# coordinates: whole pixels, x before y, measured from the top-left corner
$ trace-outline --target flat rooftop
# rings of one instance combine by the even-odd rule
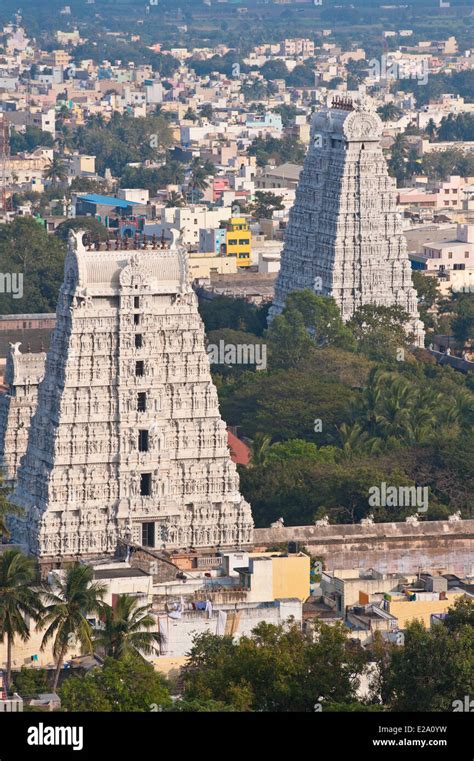
[[[138,568],[132,568],[129,567],[121,569],[94,569],[94,578],[98,579],[139,577],[149,577],[150,575],[143,570]]]

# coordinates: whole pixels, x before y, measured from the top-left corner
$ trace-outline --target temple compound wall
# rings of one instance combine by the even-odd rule
[[[451,520],[411,523],[340,524],[325,526],[284,527],[254,530],[254,541],[256,545],[265,547],[288,542],[299,542],[302,550],[306,549],[313,556],[323,560],[326,570],[355,568],[366,569],[372,567],[381,572],[415,573],[426,570],[438,570],[464,575],[474,571],[474,520]]]

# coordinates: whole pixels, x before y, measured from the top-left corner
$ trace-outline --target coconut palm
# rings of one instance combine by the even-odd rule
[[[383,441],[379,438],[370,436],[360,423],[356,422],[351,425],[344,423],[338,428],[338,442],[342,448],[344,459],[350,460],[355,456],[366,454],[372,455],[381,452],[383,448]]]
[[[93,651],[93,629],[86,617],[100,613],[103,607],[102,599],[106,590],[106,586],[93,582],[93,571],[92,567],[76,563],[65,570],[64,577],[56,576],[50,590],[44,593],[44,609],[40,622],[46,629],[41,646],[43,650],[49,641],[53,639],[53,650],[56,666],[52,690],[56,690],[60,673],[67,650],[78,642],[81,646],[82,652],[89,653]]]
[[[63,182],[67,177],[67,168],[64,162],[60,159],[54,156],[49,162],[44,171],[43,177],[48,180]]]
[[[249,464],[251,467],[265,464],[272,441],[271,436],[257,432],[255,435],[251,445],[251,455]]]
[[[398,120],[402,114],[402,110],[393,103],[388,103],[381,106],[376,111],[384,122]]]
[[[437,132],[437,128],[436,124],[432,118],[431,117],[426,126],[425,131],[431,142],[436,136]]]
[[[10,533],[6,521],[8,515],[21,515],[23,511],[20,507],[14,505],[8,500],[8,495],[11,490],[4,486],[0,476],[0,542],[2,542],[10,537]]]
[[[12,649],[14,642],[17,637],[24,641],[29,640],[30,634],[27,617],[35,621],[39,620],[42,609],[41,598],[39,592],[39,583],[35,584],[36,580],[36,573],[35,562],[16,549],[7,549],[0,557],[0,643],[6,638],[7,646],[7,667],[6,671],[7,685],[11,685],[12,655]]]
[[[170,208],[174,208],[183,206],[184,202],[183,196],[179,193],[173,190],[169,195],[165,205]]]
[[[139,605],[137,598],[127,595],[119,595],[113,607],[106,605],[103,610],[103,628],[98,631],[94,639],[94,645],[107,656],[119,659],[132,655],[152,654],[159,651],[159,647],[164,643],[164,637],[160,632],[151,630],[157,626],[156,620],[150,613],[151,605]]]
[[[102,114],[98,113],[99,114],[92,114],[88,120],[88,126],[101,128],[105,126],[106,122],[104,117]]]

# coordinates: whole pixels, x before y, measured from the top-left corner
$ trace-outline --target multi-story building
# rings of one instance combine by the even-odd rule
[[[315,46],[312,40],[305,38],[295,38],[293,39],[285,39],[280,45],[280,54],[286,56],[301,56],[310,57],[314,56]]]
[[[236,257],[236,262],[238,267],[247,267],[252,264],[251,255],[251,239],[252,235],[250,229],[248,221],[242,217],[232,217],[228,222],[226,226],[225,245],[225,255],[228,257]]]

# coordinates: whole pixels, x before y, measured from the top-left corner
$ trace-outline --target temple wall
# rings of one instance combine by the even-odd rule
[[[359,524],[335,525],[324,527],[306,526],[259,529],[254,529],[254,541],[257,546],[269,546],[273,544],[296,541],[312,555],[322,558],[326,569],[358,568],[365,569],[373,567],[382,572],[396,572],[407,573],[428,570],[447,571],[464,575],[474,569],[474,520],[448,521],[423,522],[416,525],[404,523],[379,523],[363,526]]]

